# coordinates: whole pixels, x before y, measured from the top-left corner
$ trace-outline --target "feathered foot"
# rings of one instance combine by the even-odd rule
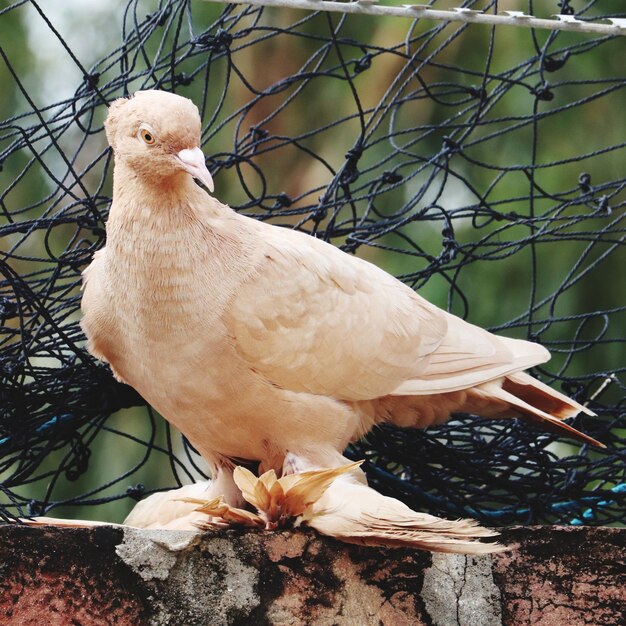
[[[187,498],[192,500],[201,498],[205,501],[215,498],[212,481],[207,480],[183,486],[177,489],[155,493],[138,502],[124,521],[124,525],[141,528],[156,529],[189,530],[197,530],[195,523],[206,520],[206,516],[195,511],[196,506],[183,502]]]
[[[106,526],[121,527],[122,525],[114,523],[94,520],[66,519],[43,516],[37,516],[39,517],[27,518],[20,518],[19,523],[30,526],[49,526],[73,528],[87,528],[99,526]]]
[[[245,500],[257,509],[258,514],[230,506],[219,497],[209,501],[195,498],[181,498],[184,503],[201,505],[194,511],[209,515],[212,519],[197,526],[207,529],[225,523],[233,526],[254,527],[272,529],[298,524],[299,518],[307,513],[310,507],[321,497],[332,482],[339,476],[359,466],[362,462],[355,462],[342,467],[289,474],[279,479],[273,469],[258,477],[244,467],[235,467],[233,477]]]
[[[234,479],[246,501],[257,509],[257,514],[228,506],[219,498],[209,501],[185,498],[183,502],[201,505],[195,511],[212,516],[208,522],[197,524],[203,528],[213,528],[217,524],[274,529],[279,527],[307,525],[326,535],[351,543],[397,547],[402,546],[444,552],[478,554],[502,551],[507,548],[495,543],[481,543],[476,539],[495,536],[499,533],[479,526],[474,520],[447,520],[414,511],[399,501],[382,495],[365,485],[356,481],[349,473],[358,466],[360,462],[336,468],[287,474],[278,480],[273,469],[258,477],[242,467],[235,468]]]
[[[384,496],[367,486],[354,482],[349,476],[334,482],[319,501],[313,507],[303,522],[322,533],[350,543],[378,546],[411,547],[432,551],[471,554],[480,554],[504,551],[506,547],[496,543],[482,543],[476,539],[497,536],[497,532],[480,526],[476,521],[467,519],[447,520],[414,511],[396,499]]]

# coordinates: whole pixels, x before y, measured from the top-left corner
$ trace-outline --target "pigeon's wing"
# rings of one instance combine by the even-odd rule
[[[256,273],[249,282],[243,285],[232,304],[227,322],[241,356],[259,373],[278,386],[294,391],[302,391],[349,400],[369,399],[386,394],[403,382],[436,348],[445,336],[447,323],[438,310],[419,298],[413,291],[374,265],[343,253],[332,246],[301,233],[265,226],[260,234],[266,253]]]
[[[446,335],[440,344],[430,357],[426,366],[417,376],[408,379],[392,391],[393,395],[418,395],[438,392],[442,393],[465,389],[516,373],[549,360],[551,354],[541,345],[527,341],[497,336],[481,328],[468,323],[455,316],[442,312],[448,322]]]
[[[458,332],[454,318],[427,302],[402,283],[374,265],[343,253],[332,246],[301,233],[259,224],[264,257],[253,277],[242,287],[232,303],[226,321],[240,354],[254,370],[274,384],[286,389],[330,396],[351,401],[372,399],[394,392],[408,381],[426,379],[431,393],[441,377],[445,388],[468,386],[458,380],[467,369],[480,373],[480,382],[496,377],[489,370],[500,371],[504,361],[511,369],[512,355],[504,342],[484,331],[458,320],[468,336]],[[400,393],[428,393],[419,386],[414,389],[401,389]],[[458,336],[460,344],[446,348]],[[449,369],[454,375],[446,376]]]

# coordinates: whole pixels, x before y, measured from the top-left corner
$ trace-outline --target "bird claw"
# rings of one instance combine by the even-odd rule
[[[278,479],[274,470],[270,470],[258,477],[245,468],[240,466],[236,467],[233,473],[233,479],[241,491],[244,499],[255,507],[268,524],[272,524],[276,527],[284,527],[290,521],[302,516],[308,508],[320,499],[332,482],[341,475],[359,466],[363,461],[359,461],[341,467],[288,474]]]
[[[207,515],[211,519],[198,523],[200,528],[235,527],[262,528],[269,530],[291,526],[297,523],[297,519],[319,500],[333,481],[338,477],[360,465],[361,461],[336,468],[309,471],[290,474],[278,478],[274,470],[270,470],[258,477],[242,466],[236,467],[233,474],[234,481],[241,491],[243,498],[257,509],[259,514],[229,506],[221,496],[210,500],[191,498],[184,498],[180,501],[200,505],[194,510]]]
[[[265,520],[261,517],[251,512],[228,505],[224,500],[222,496],[209,500],[205,500],[194,498],[184,498],[180,501],[199,505],[195,511],[206,514],[210,518],[206,521],[200,522],[199,526],[206,526],[210,528],[235,526],[233,527],[265,528]],[[215,522],[212,518],[216,518]]]

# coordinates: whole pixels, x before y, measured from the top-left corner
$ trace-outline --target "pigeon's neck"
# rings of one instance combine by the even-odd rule
[[[134,327],[139,338],[155,315],[159,320],[159,328],[168,330],[170,342],[188,341],[189,326],[217,319],[240,283],[246,279],[256,265],[254,247],[245,237],[246,222],[229,208],[221,204],[196,185],[189,176],[175,182],[180,186],[159,190],[148,188],[135,176],[131,177],[123,169],[115,168],[114,197],[106,227],[107,237],[104,261],[116,313]]]
[[[147,216],[158,218],[157,222],[167,222],[169,227],[175,226],[174,222],[187,220],[193,212],[200,212],[205,216],[216,217],[230,210],[213,198],[197,185],[189,174],[180,172],[164,177],[155,176],[148,179],[139,175],[122,162],[115,164],[113,186],[113,201],[108,221],[119,226],[135,224]]]
[[[107,238],[106,250],[109,261],[122,275],[132,267],[136,277],[145,272],[146,284],[169,275],[185,274],[191,281],[196,271],[208,277],[223,273],[225,267],[244,273],[248,273],[255,247],[249,232],[252,221],[248,222],[200,188],[189,175],[184,174],[161,188],[154,188],[129,171],[121,164],[114,171],[114,195],[106,226]]]

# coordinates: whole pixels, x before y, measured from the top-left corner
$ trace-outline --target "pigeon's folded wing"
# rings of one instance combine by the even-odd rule
[[[413,291],[378,268],[357,258],[348,256],[331,246],[304,234],[259,224],[265,255],[256,275],[242,287],[232,304],[227,321],[240,353],[254,369],[273,383],[286,389],[330,396],[346,400],[365,400],[387,394],[419,368],[419,363],[435,350],[445,335],[447,323],[436,308],[419,298]]]
[[[381,269],[358,258],[345,255],[335,248],[304,234],[259,224],[261,241],[265,247],[264,259],[253,278],[245,284],[235,298],[226,320],[240,353],[258,373],[282,388],[330,396],[349,401],[367,400],[393,393],[409,381],[425,382],[401,393],[418,394],[436,391],[441,380],[441,391],[468,386],[463,375],[469,370],[478,383],[492,379],[508,370],[522,369],[514,365],[515,357],[507,342],[447,314],[429,303]]]

